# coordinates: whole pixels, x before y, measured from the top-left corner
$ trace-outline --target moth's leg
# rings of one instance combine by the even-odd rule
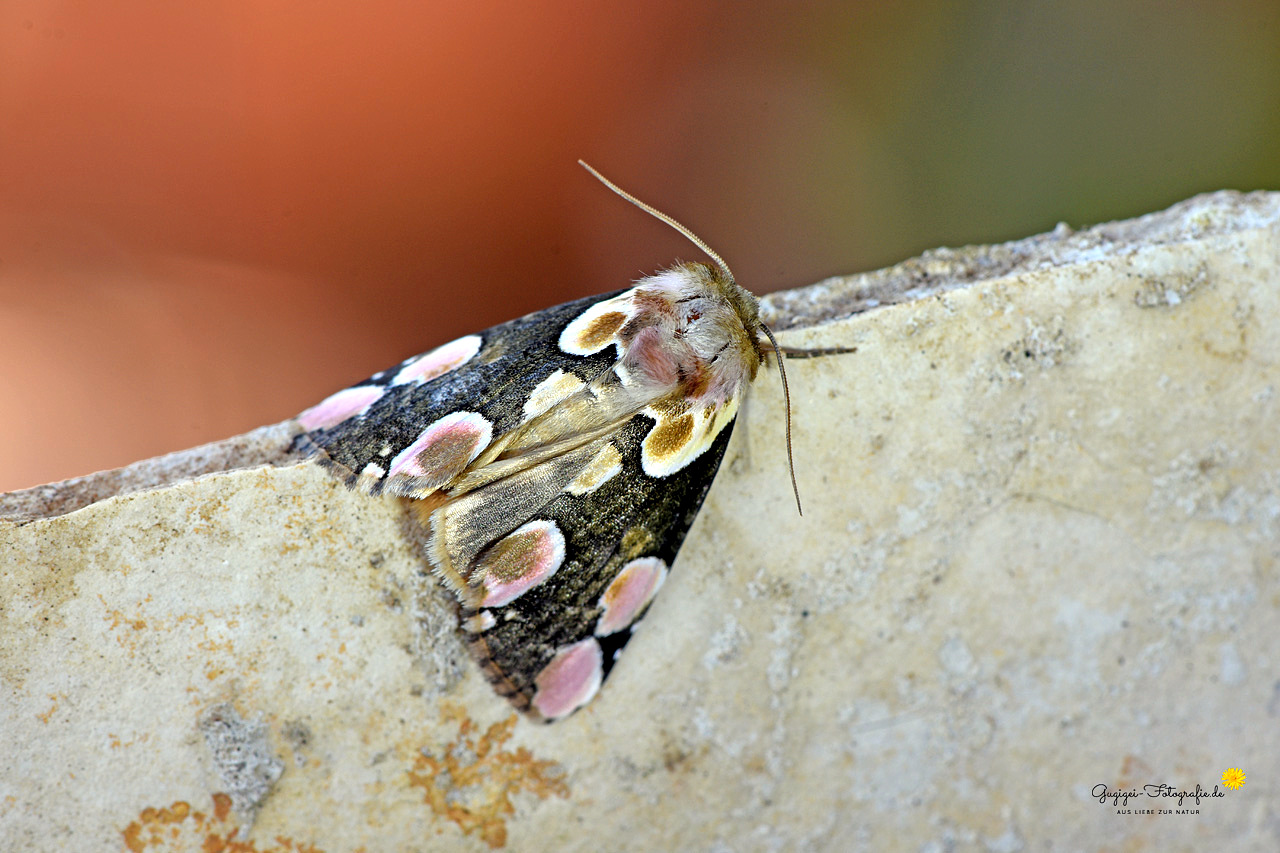
[[[801,348],[785,346],[780,346],[779,351],[789,359],[803,359],[853,353],[857,352],[857,347],[834,347],[812,348]]]

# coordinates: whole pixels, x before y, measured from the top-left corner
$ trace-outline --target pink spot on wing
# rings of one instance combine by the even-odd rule
[[[595,636],[606,636],[629,627],[652,600],[667,576],[667,565],[659,558],[647,557],[631,561],[625,565],[600,598],[599,605],[604,611],[596,624]]]
[[[349,388],[334,394],[298,415],[297,420],[305,430],[312,431],[331,428],[342,422],[365,413],[386,392],[384,387],[367,385]]]
[[[392,460],[388,473],[389,477],[404,476],[425,478],[432,487],[441,485],[456,476],[483,451],[492,439],[492,424],[482,416],[473,412],[454,412],[439,419],[426,428],[415,441],[403,450]]]
[[[523,525],[490,547],[477,565],[477,576],[481,578],[485,594],[481,607],[495,607],[505,605],[552,576],[562,565],[565,555],[565,539],[554,521],[534,520]]]
[[[593,638],[589,638],[560,649],[535,679],[536,692],[532,704],[545,718],[552,720],[565,716],[590,701],[598,690],[603,678],[603,654],[599,643]]]
[[[391,384],[398,385],[413,382],[425,382],[456,369],[474,358],[481,348],[482,340],[479,335],[469,335],[439,347],[412,360],[399,371]]]

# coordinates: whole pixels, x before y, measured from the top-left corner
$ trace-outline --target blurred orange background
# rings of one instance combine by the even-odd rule
[[[937,245],[989,242],[1148,212],[1203,190],[1280,188],[1280,10],[1274,2],[1166,3],[715,3],[197,2],[8,0],[0,12],[0,492],[87,473],[279,422],[342,386],[448,339],[566,299],[611,289],[697,250],[608,193],[574,163],[581,156],[633,193],[687,223],[730,261],[740,282],[759,293],[891,263]]]

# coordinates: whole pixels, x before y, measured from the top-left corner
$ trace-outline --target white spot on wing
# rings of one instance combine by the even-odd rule
[[[471,360],[480,350],[482,343],[481,336],[472,334],[458,339],[408,361],[397,374],[391,385],[397,385],[413,382],[425,382],[456,369]]]
[[[523,409],[526,421],[546,412],[584,387],[585,383],[579,377],[558,368],[535,387],[524,404]]]
[[[474,634],[481,633],[493,627],[497,623],[491,611],[484,610],[466,619],[462,623],[462,627],[465,632]]]
[[[615,337],[598,337],[589,334],[593,325],[607,314],[618,313],[629,316],[633,308],[631,300],[634,291],[627,291],[612,298],[595,303],[584,312],[568,324],[561,334],[558,343],[561,350],[572,355],[592,355],[617,342]]]
[[[345,389],[330,396],[320,403],[302,412],[297,419],[304,430],[311,431],[330,428],[349,419],[362,415],[385,394],[385,387],[373,385],[364,385]]]
[[[481,603],[485,607],[499,607],[509,603],[553,576],[563,563],[566,551],[565,539],[555,522],[548,520],[533,520],[523,525],[494,544],[478,564],[475,571],[482,584],[485,595]]]
[[[459,473],[482,452],[492,439],[493,425],[480,414],[473,412],[453,412],[432,423],[407,447],[392,460],[389,469],[392,476],[430,477],[437,487]]]
[[[610,479],[622,472],[622,461],[620,453],[611,441],[601,449],[574,479],[565,488],[565,492],[578,497],[594,492]]]
[[[651,477],[665,477],[681,470],[708,450],[719,434],[736,416],[739,398],[735,395],[724,405],[715,407],[714,416],[711,420],[694,416],[695,427],[689,438],[677,448],[657,448],[651,440],[659,432],[659,428],[667,420],[666,416],[650,408],[644,410],[645,414],[655,419],[655,426],[646,437],[642,445],[641,459],[644,472]]]
[[[667,566],[661,559],[654,557],[644,557],[629,562],[614,579],[601,597],[599,605],[603,610],[594,633],[598,636],[606,636],[631,626],[652,600],[667,577]]]
[[[532,702],[534,706],[546,719],[553,720],[567,715],[591,700],[599,689],[603,679],[603,653],[598,641],[590,637],[577,643],[559,649],[551,661],[535,678],[536,692]]]

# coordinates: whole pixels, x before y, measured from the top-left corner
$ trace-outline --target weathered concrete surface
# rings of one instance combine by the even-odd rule
[[[789,362],[804,518],[796,518],[786,477],[779,389],[772,373],[755,388],[714,489],[663,591],[600,697],[582,713],[550,727],[511,720],[453,637],[449,601],[421,576],[396,503],[348,493],[311,466],[238,470],[97,502],[63,516],[0,527],[0,848],[16,850],[211,850],[243,829],[254,851],[510,850],[989,850],[1280,849],[1280,582],[1280,446],[1280,195],[1218,193],[1130,223],[927,256],[890,270],[774,297],[778,325],[806,325],[878,304],[898,303],[786,335],[790,345],[857,345],[856,355]],[[1181,805],[1196,814],[1125,814],[1091,796],[1095,784],[1128,791],[1151,783],[1226,793]],[[1240,790],[1225,790],[1220,777],[1233,766],[1249,775]],[[1178,809],[1176,800],[1139,798],[1127,809]]]

